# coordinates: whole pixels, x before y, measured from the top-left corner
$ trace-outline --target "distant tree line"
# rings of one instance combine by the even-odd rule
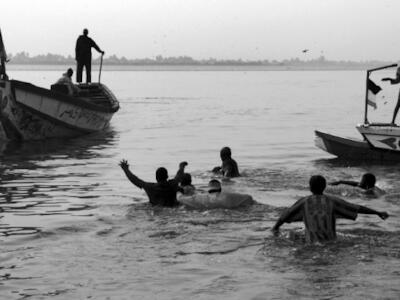
[[[285,59],[280,61],[274,60],[253,60],[231,59],[220,59],[210,58],[197,60],[189,56],[165,57],[159,55],[154,58],[144,58],[128,59],[124,56],[118,57],[114,55],[103,58],[103,63],[109,65],[135,65],[139,66],[144,65],[177,65],[200,66],[282,66],[305,67],[329,67],[360,68],[380,66],[392,62],[387,62],[374,60],[366,61],[351,61],[339,60],[341,61],[328,60],[323,56],[314,59],[304,60],[297,58]],[[30,57],[29,53],[23,51],[15,54],[7,54],[11,64],[66,65],[75,64],[75,59],[71,55],[65,56],[57,54],[42,54]],[[100,58],[95,58],[92,64],[99,64]]]

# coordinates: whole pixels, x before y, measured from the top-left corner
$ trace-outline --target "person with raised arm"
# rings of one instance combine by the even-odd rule
[[[163,167],[159,167],[156,171],[156,183],[144,181],[135,175],[130,171],[128,161],[124,159],[119,162],[119,164],[122,169],[129,180],[136,186],[141,189],[144,189],[149,199],[149,202],[153,205],[161,206],[172,207],[179,205],[176,195],[179,189],[177,181],[174,179],[172,180],[168,180],[168,173],[167,169]]]
[[[306,241],[311,243],[331,241],[336,239],[336,218],[342,218],[355,220],[359,214],[374,214],[385,220],[389,216],[387,212],[379,211],[364,206],[351,203],[337,197],[323,194],[326,186],[326,181],[324,177],[319,175],[315,175],[310,178],[309,184],[312,195],[301,198],[292,206],[282,213],[275,225],[273,226],[272,231],[275,235],[279,235],[279,228],[285,223],[298,222],[302,221],[305,225],[305,233]]]

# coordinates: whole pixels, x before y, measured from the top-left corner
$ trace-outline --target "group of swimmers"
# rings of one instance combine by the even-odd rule
[[[385,220],[389,216],[387,212],[379,211],[360,205],[353,204],[335,196],[324,194],[327,182],[321,174],[310,177],[309,184],[311,195],[302,198],[283,212],[272,229],[273,234],[278,236],[280,227],[285,223],[300,221],[304,222],[305,228],[305,237],[308,242],[324,242],[336,239],[336,218],[342,218],[355,220],[358,214],[374,214]],[[222,191],[220,180],[212,179],[208,185],[208,193],[198,193],[192,183],[191,174],[184,172],[188,162],[181,162],[174,179],[168,181],[168,171],[163,167],[156,169],[156,183],[143,181],[131,172],[127,160],[121,160],[120,166],[130,181],[139,188],[144,189],[152,205],[172,207],[182,204],[192,208],[231,208],[250,205],[255,202],[250,195]],[[212,171],[225,177],[236,177],[240,176],[238,165],[232,157],[231,148],[225,147],[220,150],[221,166],[215,167]],[[346,184],[360,188],[368,193],[381,192],[375,185],[376,179],[372,173],[365,173],[360,182],[342,180],[333,182],[330,185]]]
[[[156,182],[148,182],[144,181],[131,172],[127,160],[121,160],[119,165],[125,173],[127,177],[133,184],[139,188],[144,189],[152,205],[171,207],[177,206],[183,204],[188,207],[197,208],[218,208],[216,207],[231,208],[252,204],[254,199],[249,195],[222,191],[221,181],[214,179],[210,180],[207,193],[196,192],[196,188],[192,184],[192,179],[190,174],[185,172],[185,167],[189,164],[186,162],[181,162],[174,179],[168,180],[168,172],[166,168],[161,167],[156,170]],[[231,150],[229,147],[225,147],[220,150],[221,166],[213,168],[213,173],[221,175],[229,178],[241,176],[236,162],[232,157]]]

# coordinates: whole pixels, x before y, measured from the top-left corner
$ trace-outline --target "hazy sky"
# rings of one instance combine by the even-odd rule
[[[400,57],[400,0],[394,0],[13,0],[7,1],[1,0],[0,25],[7,52],[14,54],[21,51],[28,51],[31,55],[51,53],[74,55],[75,40],[86,26],[89,30],[89,34],[108,55],[114,54],[131,58],[155,57],[156,55],[171,56],[189,55],[197,59],[206,58],[281,59],[298,57],[302,59],[312,59],[324,54],[327,59],[364,60],[372,59],[398,61]],[[311,50],[305,54],[300,51],[307,48]]]

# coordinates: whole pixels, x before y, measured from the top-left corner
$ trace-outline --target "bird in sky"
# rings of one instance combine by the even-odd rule
[[[307,53],[309,50],[310,49],[306,49],[302,50],[303,53]]]

